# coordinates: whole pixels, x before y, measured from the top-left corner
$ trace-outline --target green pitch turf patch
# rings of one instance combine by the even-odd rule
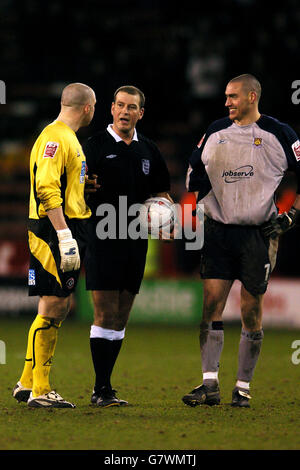
[[[300,337],[300,331],[285,331],[266,329],[261,353],[251,388],[251,409],[235,409],[230,406],[232,389],[235,384],[240,327],[225,325],[225,341],[220,367],[221,405],[216,407],[202,406],[191,408],[182,403],[181,397],[201,383],[202,378],[197,328],[128,325],[125,339],[112,378],[112,386],[118,390],[117,396],[130,402],[129,407],[102,409],[90,404],[90,397],[93,387],[94,376],[89,347],[89,325],[67,319],[59,331],[59,338],[51,372],[51,384],[65,399],[76,403],[77,409],[29,409],[25,403],[18,404],[11,396],[11,392],[22,371],[28,331],[31,321],[27,319],[2,320],[0,338],[6,345],[6,364],[0,364],[0,449],[7,450],[185,450],[300,450],[299,425],[299,409],[300,405],[299,388],[300,366],[292,363],[292,342]]]

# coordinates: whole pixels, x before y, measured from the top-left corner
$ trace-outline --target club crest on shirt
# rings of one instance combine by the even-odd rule
[[[142,169],[145,175],[148,175],[150,170],[150,161],[147,159],[142,159]]]
[[[47,142],[44,152],[43,157],[44,158],[52,158],[54,157],[59,146],[59,143],[55,142],[52,142],[51,141]]]
[[[298,140],[292,144],[292,149],[294,154],[297,161],[300,161],[300,141]]]
[[[257,147],[262,145],[262,138],[255,137],[254,140],[254,145],[257,146]]]

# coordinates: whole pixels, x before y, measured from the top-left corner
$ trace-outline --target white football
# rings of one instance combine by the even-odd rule
[[[142,209],[140,213],[140,221],[142,228],[148,231],[148,233],[156,233],[160,230],[163,229],[171,233],[173,230],[176,216],[175,207],[168,199],[161,197],[151,197],[144,202]]]

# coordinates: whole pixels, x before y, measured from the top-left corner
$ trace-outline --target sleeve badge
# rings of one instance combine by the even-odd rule
[[[47,142],[46,146],[44,151],[43,158],[53,158],[55,155],[59,146],[59,143],[55,142],[49,142],[51,141]]]
[[[292,144],[292,149],[295,157],[297,161],[300,161],[300,141],[298,140]]]

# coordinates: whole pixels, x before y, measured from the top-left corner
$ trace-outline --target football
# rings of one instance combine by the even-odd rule
[[[149,233],[155,234],[159,232],[159,230],[164,230],[170,233],[173,231],[174,226],[176,217],[175,206],[168,199],[161,197],[151,197],[145,201],[142,207],[140,214],[140,221],[141,227]]]

